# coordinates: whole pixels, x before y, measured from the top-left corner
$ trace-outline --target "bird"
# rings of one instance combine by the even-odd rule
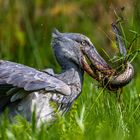
[[[16,115],[20,115],[24,117],[28,121],[32,121],[32,114],[35,110],[37,124],[44,122],[52,122],[57,119],[56,114],[59,113],[63,116],[69,110],[74,102],[79,96],[81,93],[84,80],[84,72],[88,72],[88,75],[100,82],[100,80],[105,83],[105,81],[109,81],[110,76],[113,79],[111,84],[113,84],[119,81],[116,77],[120,77],[114,71],[101,56],[100,56],[95,47],[88,37],[82,34],[78,33],[62,33],[56,29],[52,32],[52,39],[51,44],[54,55],[57,61],[61,68],[61,73],[54,73],[53,69],[49,69],[39,70],[17,63],[9,61],[4,60],[0,60],[0,115],[8,108],[8,119],[13,120]],[[133,68],[131,64],[132,70],[129,75],[122,80],[123,81],[119,86],[123,83],[123,85],[130,82],[133,76]],[[128,73],[130,65],[126,67],[123,73],[120,73],[121,77],[124,77],[124,74]],[[103,75],[101,77],[99,73]],[[106,77],[106,79],[103,78]]]

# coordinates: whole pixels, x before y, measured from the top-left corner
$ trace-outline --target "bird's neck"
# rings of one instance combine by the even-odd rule
[[[83,78],[84,71],[82,69],[75,65],[71,65],[71,68],[70,66],[63,68],[62,69],[62,73],[60,74],[58,74],[58,78],[65,82],[67,84],[71,87],[73,93],[75,94],[79,94],[81,91],[82,90]]]

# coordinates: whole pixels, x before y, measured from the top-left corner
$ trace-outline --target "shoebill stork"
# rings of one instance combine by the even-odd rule
[[[60,112],[63,114],[68,111],[74,101],[80,94],[82,90],[84,70],[92,77],[105,85],[107,82],[108,89],[116,89],[120,87],[125,85],[130,82],[133,76],[133,67],[128,61],[123,72],[119,74],[107,64],[105,60],[99,55],[94,46],[91,42],[89,38],[81,34],[75,33],[61,33],[57,30],[54,30],[52,34],[52,48],[54,52],[55,57],[62,69],[62,72],[58,74],[55,74],[52,69],[47,69],[40,71],[30,67],[12,62],[3,60],[0,60],[0,112],[2,113],[7,107],[9,111],[9,118],[12,119],[16,115],[20,115],[24,116],[27,120],[31,120],[33,110],[35,109],[38,123],[46,121],[49,122],[55,119],[56,112]],[[54,103],[55,107],[51,104]],[[115,35],[118,35],[117,31]],[[123,49],[123,46],[119,47]],[[88,63],[86,61],[88,58]]]

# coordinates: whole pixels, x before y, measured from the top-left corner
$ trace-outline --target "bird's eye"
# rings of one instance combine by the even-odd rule
[[[82,41],[81,44],[81,45],[86,46],[87,45],[86,41]]]

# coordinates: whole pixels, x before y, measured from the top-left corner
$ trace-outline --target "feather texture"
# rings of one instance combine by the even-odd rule
[[[69,95],[71,94],[71,90],[70,90],[69,86],[62,81],[48,74],[37,70],[33,68],[12,62],[6,61],[1,60],[0,63],[0,84],[2,88],[2,85],[6,85],[7,84],[14,87],[22,88],[26,91],[32,92],[35,91],[44,89],[47,92],[57,92],[64,95]]]

